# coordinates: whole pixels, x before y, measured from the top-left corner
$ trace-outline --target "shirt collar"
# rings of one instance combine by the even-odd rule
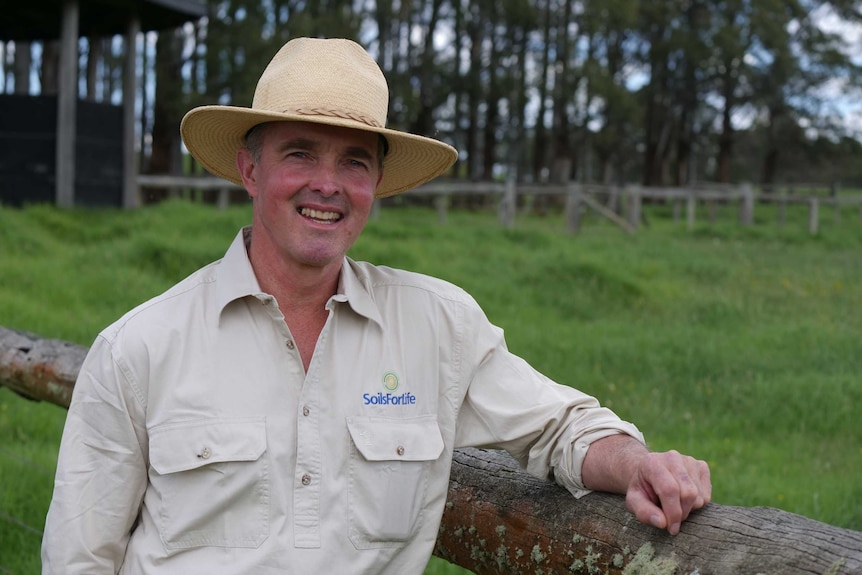
[[[345,256],[339,283],[338,294],[332,298],[336,301],[346,301],[354,312],[377,323],[382,325],[382,319],[378,308],[371,294],[368,277],[363,274],[359,265],[350,258]]]
[[[216,290],[219,315],[229,303],[248,296],[262,298],[266,295],[262,292],[248,257],[247,246],[251,236],[251,227],[244,227],[237,234],[219,265],[216,272],[217,276]]]
[[[249,296],[263,300],[270,297],[261,290],[249,258],[247,249],[251,239],[251,227],[247,226],[240,230],[231,244],[217,269],[217,301],[219,314],[233,301]],[[359,265],[345,256],[338,285],[338,292],[329,302],[346,302],[354,312],[380,324],[382,320],[379,310],[370,292],[367,277],[362,273]]]

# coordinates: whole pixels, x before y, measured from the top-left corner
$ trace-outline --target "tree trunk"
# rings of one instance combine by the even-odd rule
[[[570,63],[570,45],[569,29],[572,24],[572,11],[570,2],[564,2],[560,20],[558,25],[556,68],[555,76],[553,113],[554,117],[553,132],[553,162],[552,173],[556,172],[556,178],[552,177],[552,181],[569,181],[576,171],[577,167],[572,165],[577,155],[570,149],[571,133],[568,110],[568,103],[574,96],[576,82],[571,78]]]
[[[722,130],[718,138],[718,152],[716,180],[720,183],[729,183],[731,180],[731,167],[734,140],[732,120],[732,113],[734,105],[734,96],[735,82],[732,77],[731,67],[732,63],[727,63],[728,71],[724,74],[722,91],[724,96],[724,102],[722,112]]]
[[[482,179],[490,182],[494,176],[494,166],[496,162],[498,136],[497,131],[500,118],[500,103],[504,96],[500,92],[500,81],[497,75],[499,66],[500,54],[495,46],[494,37],[495,31],[492,25],[488,31],[488,36],[491,40],[489,44],[489,76],[487,84],[485,121],[482,133],[483,136]],[[497,16],[493,10],[486,17],[492,22],[496,22]]]
[[[576,501],[564,488],[522,472],[515,460],[503,452],[470,448],[454,452],[447,501],[434,554],[477,573],[514,575],[564,573],[624,575],[668,574],[731,575],[743,574],[786,575],[862,575],[862,532],[835,527],[794,514],[767,507],[746,508],[712,504],[691,514],[676,537],[638,522],[626,509],[623,496],[594,492]],[[85,347],[0,327],[0,386],[6,386],[24,396],[68,407],[76,377],[87,351]]]
[[[533,149],[533,179],[538,182],[547,180],[542,174],[547,169],[546,152],[548,145],[548,138],[545,123],[546,107],[548,96],[548,74],[550,58],[551,32],[551,5],[550,0],[546,0],[543,4],[544,9],[543,20],[543,33],[541,68],[541,78],[538,88],[538,112],[536,117],[535,138]]]
[[[41,90],[41,94],[46,95],[54,95],[58,94],[59,73],[59,42],[55,40],[43,42],[42,63],[40,74]]]
[[[469,76],[468,95],[468,120],[466,137],[468,176],[471,180],[478,180],[481,176],[479,137],[481,132],[479,124],[479,110],[482,103],[482,87],[479,76],[475,71],[481,69],[482,55],[482,28],[478,22],[479,16],[477,9],[471,4],[470,13],[468,17],[467,28],[470,45],[470,68],[472,72]]]
[[[182,64],[182,40],[175,32],[167,30],[159,33],[156,45],[156,56],[155,60],[156,72],[155,97],[153,111],[152,150],[147,173],[158,174],[178,174],[182,173],[181,158],[181,145],[177,128],[183,116],[183,101],[181,72]]]
[[[435,100],[434,93],[436,88],[434,80],[435,74],[434,61],[435,55],[433,43],[437,24],[440,18],[441,0],[433,0],[430,7],[431,13],[427,25],[423,26],[425,37],[422,52],[419,56],[417,75],[420,83],[419,87],[418,110],[410,131],[413,133],[428,136],[433,136],[435,131],[434,126],[434,118]]]
[[[32,62],[31,50],[31,46],[30,42],[19,41],[15,43],[15,58],[13,66],[14,78],[14,94],[29,95],[30,91],[30,78]]]

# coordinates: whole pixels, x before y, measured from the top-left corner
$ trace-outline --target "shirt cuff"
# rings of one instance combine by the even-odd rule
[[[582,466],[589,447],[594,442],[605,437],[618,434],[626,434],[645,444],[644,436],[634,425],[621,421],[613,428],[605,428],[588,433],[580,437],[564,451],[563,458],[561,465],[568,473],[555,473],[556,482],[566,488],[576,498],[580,498],[593,491],[584,487],[582,476]]]

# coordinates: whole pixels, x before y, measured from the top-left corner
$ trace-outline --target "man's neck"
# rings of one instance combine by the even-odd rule
[[[252,254],[251,263],[261,288],[265,292],[276,296],[283,312],[291,309],[294,313],[323,308],[326,302],[337,292],[342,262],[337,262],[325,267],[303,266],[287,266],[269,262],[265,259],[257,259]]]
[[[325,324],[327,316],[326,303],[337,292],[343,260],[324,267],[285,265],[278,260],[274,261],[250,249],[248,255],[262,291],[275,297],[281,312],[299,351],[306,371],[308,370],[318,338]]]

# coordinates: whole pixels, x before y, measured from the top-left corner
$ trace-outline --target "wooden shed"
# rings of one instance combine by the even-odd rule
[[[52,201],[61,206],[90,205],[112,205],[130,208],[138,205],[137,174],[135,147],[135,100],[138,93],[136,39],[138,33],[173,29],[205,15],[207,8],[204,0],[0,0],[0,42],[60,41],[58,94],[36,96],[0,95],[0,201],[9,204]],[[78,39],[109,37],[123,34],[125,41],[125,56],[123,70],[123,101],[121,106],[81,101],[78,96]]]

